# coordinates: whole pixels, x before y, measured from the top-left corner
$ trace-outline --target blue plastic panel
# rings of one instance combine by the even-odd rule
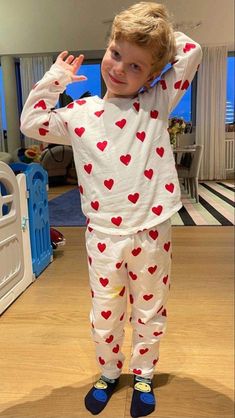
[[[49,212],[48,207],[47,187],[48,181],[48,173],[42,168],[40,164],[34,163],[29,164],[21,163],[14,163],[10,165],[15,174],[24,173],[26,177],[27,190],[29,195],[28,202],[29,223],[33,271],[36,277],[46,268],[51,261],[52,255],[52,248],[50,238]]]

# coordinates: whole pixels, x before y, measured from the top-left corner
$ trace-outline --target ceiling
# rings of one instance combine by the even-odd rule
[[[105,49],[108,28],[113,17],[118,11],[136,2],[131,0],[24,0],[0,0],[1,19],[0,32],[0,55],[14,55],[48,53],[60,51],[66,49],[73,51],[96,51]],[[177,25],[177,29],[184,31],[196,41],[205,46],[227,45],[230,50],[234,49],[234,0],[166,0],[162,2],[167,6]]]

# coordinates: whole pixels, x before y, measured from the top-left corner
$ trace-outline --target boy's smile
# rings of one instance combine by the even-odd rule
[[[151,76],[152,60],[152,56],[150,51],[137,45],[124,40],[115,41],[113,40],[109,45],[103,58],[101,68],[102,74],[107,90],[105,98],[120,97],[132,97],[146,84]]]

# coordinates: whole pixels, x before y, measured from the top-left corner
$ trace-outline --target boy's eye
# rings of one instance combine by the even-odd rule
[[[134,71],[140,71],[141,69],[139,65],[133,63],[132,65],[131,63],[131,69]]]
[[[111,54],[112,58],[116,59],[120,58],[120,56],[119,52],[115,50],[111,50]]]

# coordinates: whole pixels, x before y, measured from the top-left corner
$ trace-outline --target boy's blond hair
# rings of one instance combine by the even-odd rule
[[[147,48],[152,52],[153,62],[152,73],[160,73],[166,64],[173,61],[176,53],[175,38],[171,22],[170,21],[168,12],[164,5],[152,2],[140,2],[131,6],[127,9],[119,13],[114,19],[111,30],[110,41],[115,40],[125,40],[141,47]]]

